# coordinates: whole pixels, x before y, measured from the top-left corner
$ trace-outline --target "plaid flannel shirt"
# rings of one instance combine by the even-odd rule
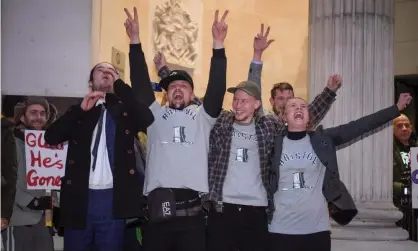
[[[228,168],[230,156],[230,152],[234,120],[234,114],[230,111],[222,111],[215,124],[210,134],[209,145],[208,168],[209,192],[204,198],[209,201],[222,202],[222,191]],[[272,213],[274,210],[273,195],[271,191],[269,183],[271,162],[270,155],[273,149],[275,136],[284,134],[287,130],[282,120],[272,115],[264,115],[257,113],[255,117],[255,126],[258,143],[261,174],[262,182],[267,191],[268,201],[268,213]],[[335,99],[336,94],[326,87],[323,92],[317,96],[309,106],[309,111],[311,115],[312,121],[315,125],[319,123],[328,111]]]

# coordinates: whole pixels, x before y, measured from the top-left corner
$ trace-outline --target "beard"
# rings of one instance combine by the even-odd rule
[[[31,120],[29,121],[25,119],[25,125],[28,129],[41,130],[45,129],[46,121],[42,120]]]
[[[93,91],[97,91],[105,93],[114,93],[113,86],[113,84],[112,79],[103,79],[103,80],[97,83],[95,83],[92,85],[92,89]]]
[[[179,103],[169,102],[169,108],[178,110],[182,110],[186,107],[186,103],[183,101]]]
[[[178,93],[175,92],[168,102],[169,104],[169,108],[178,110],[182,110],[191,104],[190,103],[185,101],[183,93],[178,92]]]
[[[115,92],[113,90],[113,86],[101,86],[99,87],[91,89],[94,91],[97,91],[105,93],[111,93]]]

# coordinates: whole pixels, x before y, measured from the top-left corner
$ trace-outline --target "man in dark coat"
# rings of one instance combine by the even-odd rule
[[[60,205],[60,223],[64,230],[64,249],[73,251],[82,250],[122,250],[125,223],[125,219],[140,217],[145,203],[142,194],[141,180],[136,168],[136,159],[134,147],[134,139],[137,133],[147,128],[154,120],[153,115],[146,105],[139,103],[133,93],[131,88],[120,79],[115,67],[108,63],[100,63],[93,68],[90,75],[90,86],[92,91],[84,99],[80,105],[73,106],[46,131],[45,139],[48,144],[55,145],[68,141],[68,149],[65,175],[62,179]]]

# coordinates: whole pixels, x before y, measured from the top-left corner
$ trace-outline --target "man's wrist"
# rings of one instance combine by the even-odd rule
[[[253,57],[253,61],[261,62],[262,60],[261,61],[262,56],[262,52],[256,51],[254,51]]]
[[[224,48],[224,42],[222,41],[218,41],[214,40],[213,43],[213,49],[220,49]]]
[[[324,88],[324,91],[330,95],[330,96],[335,97],[336,95],[336,91],[333,90],[327,86],[327,87]]]
[[[158,72],[162,70],[160,69],[163,69],[165,66],[166,68],[166,64],[159,66],[157,66],[157,70]]]
[[[140,40],[139,37],[134,37],[130,39],[130,44],[140,44]]]
[[[335,93],[337,92],[338,88],[335,88],[327,86],[326,88]]]

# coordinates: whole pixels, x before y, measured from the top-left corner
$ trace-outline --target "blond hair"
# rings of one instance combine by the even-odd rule
[[[309,109],[308,108],[309,117],[309,121],[307,123],[306,127],[306,131],[314,131],[315,129],[315,125],[312,120],[312,116],[313,117]],[[287,104],[290,100],[295,99],[299,99],[303,101],[307,104],[308,104],[306,100],[300,97],[292,97],[287,100],[284,106],[281,117],[284,122],[284,120],[283,118],[285,117]],[[287,125],[287,122],[286,123]]]

